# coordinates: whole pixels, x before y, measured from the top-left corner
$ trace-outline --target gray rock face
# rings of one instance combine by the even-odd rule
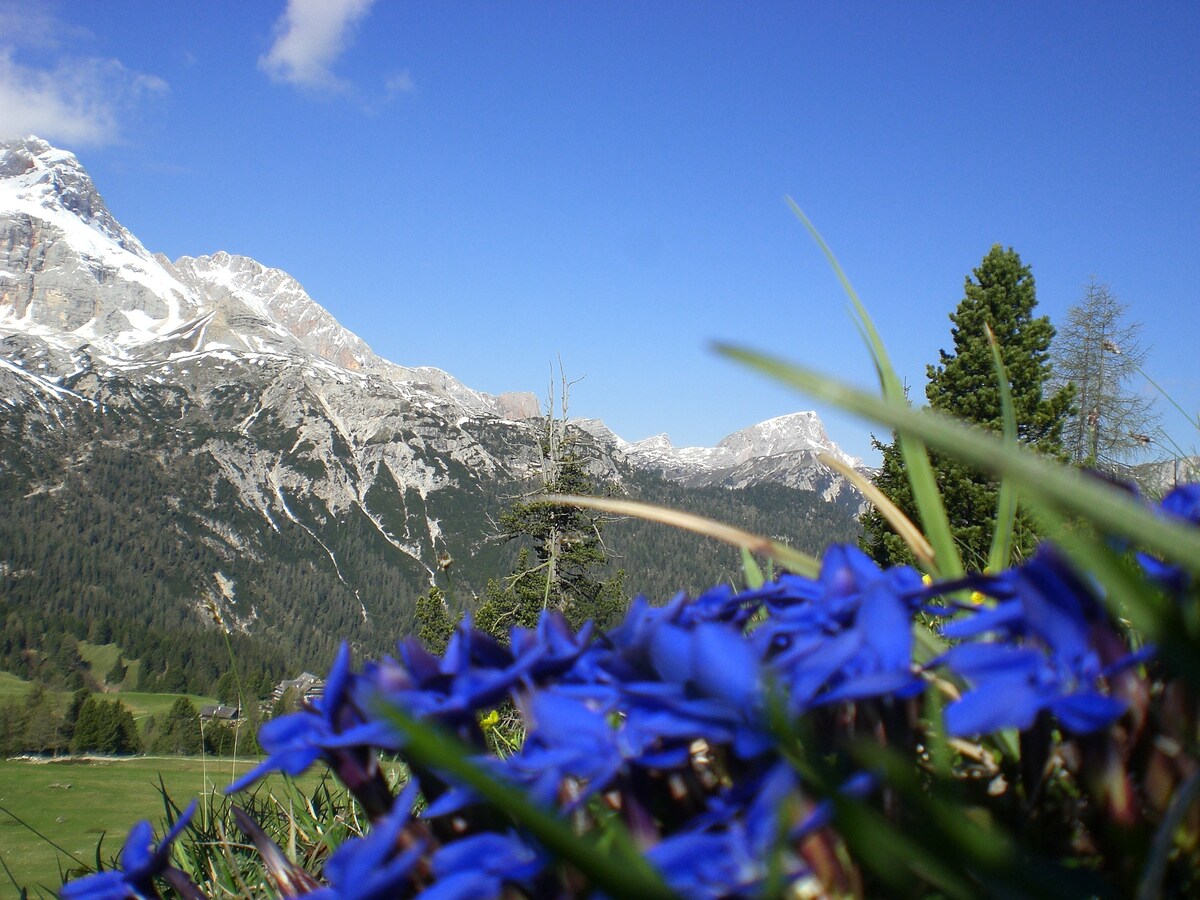
[[[41,139],[0,141],[0,179],[40,186],[39,193],[47,209],[60,206],[87,225],[94,228],[115,242],[118,246],[131,252],[144,254],[144,248],[109,212],[90,177],[72,154],[58,150]]]
[[[831,456],[854,468],[866,472],[860,461],[844,453],[829,437],[815,412],[799,412],[765,421],[727,436],[714,447],[675,447],[664,433],[633,443],[625,442],[598,420],[584,420],[578,424],[602,442],[611,443],[632,465],[659,473],[668,479],[690,486],[716,485],[736,489],[763,483],[776,483],[801,490],[818,492],[825,500],[862,504],[861,495],[846,479],[825,465],[819,458],[820,454]]]
[[[171,487],[150,520],[166,523],[208,568],[181,588],[201,616],[210,603],[247,630],[271,619],[270,611],[230,607],[274,558],[323,568],[332,585],[326,603],[351,603],[365,630],[372,608],[395,606],[363,572],[402,570],[429,582],[442,552],[465,562],[487,556],[482,525],[538,462],[539,401],[532,393],[487,394],[473,390],[438,368],[404,366],[382,359],[316,302],[287,273],[226,252],[169,261],[150,253],[112,217],[77,158],[36,139],[0,143],[0,477],[22,481],[14,496],[43,496],[60,489],[63,472],[41,481],[39,458],[62,459],[67,472],[96,455],[137,459]],[[772,421],[730,436],[716,448],[673,448],[665,437],[630,445],[599,423],[578,423],[589,435],[590,469],[601,478],[616,478],[626,461],[687,483],[738,486],[774,479],[833,497],[845,488],[815,463],[816,450],[839,454],[812,413]]]
[[[376,588],[357,579],[345,556],[358,554],[367,540],[431,578],[439,551],[469,559],[478,536],[444,535],[440,522],[461,518],[469,508],[477,521],[487,521],[483,505],[500,485],[513,485],[534,466],[538,454],[533,422],[540,409],[532,394],[485,395],[432,367],[404,367],[382,359],[310,297],[289,274],[225,252],[170,261],[151,254],[114,219],[75,156],[32,138],[0,144],[0,430],[7,441],[0,454],[13,460],[55,445],[54,435],[106,433],[108,446],[123,445],[132,455],[152,451],[171,469],[185,458],[211,474],[211,501],[187,512],[224,554],[270,557],[272,536],[289,531],[331,564],[344,587],[361,601]],[[332,522],[362,522],[358,544],[339,547],[326,531]],[[197,598],[213,592],[197,583]]]
[[[1200,479],[1200,456],[1178,456],[1171,459],[1142,464],[1132,468],[1128,473],[1128,477],[1135,481],[1148,496],[1155,498],[1161,497],[1180,485],[1194,483]]]

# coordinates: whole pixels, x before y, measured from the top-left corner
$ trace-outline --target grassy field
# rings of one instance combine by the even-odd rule
[[[62,880],[59,872],[75,865],[69,854],[94,866],[97,845],[104,831],[102,856],[106,861],[119,852],[129,828],[139,819],[149,819],[160,833],[165,813],[159,786],[160,775],[171,797],[182,807],[203,792],[219,791],[231,781],[235,768],[229,759],[133,758],[104,760],[33,762],[19,759],[0,760],[0,858],[18,885],[30,889],[30,896],[51,898]],[[0,898],[18,897],[16,887],[0,866]],[[289,789],[280,778],[267,783],[266,788],[281,796]],[[244,759],[236,762],[236,775],[244,774],[252,763]],[[302,781],[303,788],[310,779],[315,786],[317,775]]]
[[[0,704],[24,697],[29,688],[29,684],[16,676],[6,672],[0,672]]]
[[[88,665],[93,676],[102,681],[121,654],[121,648],[115,644],[98,645],[83,641],[78,641],[78,649],[80,656]]]
[[[151,717],[167,711],[179,697],[185,696],[191,701],[198,711],[205,705],[214,705],[218,702],[216,698],[199,695],[188,695],[131,691],[95,694],[106,700],[119,699],[129,710],[143,733]],[[20,699],[25,696],[32,685],[9,673],[0,672],[0,704]],[[70,701],[71,692],[57,692],[59,696],[60,708],[65,709]]]
[[[99,682],[107,681],[106,677],[114,664],[122,655],[121,647],[116,644],[93,644],[86,641],[78,641],[78,650],[82,659],[87,663],[92,676]],[[137,685],[140,666],[140,660],[126,661],[127,673],[124,681],[110,686],[116,689],[121,684]]]

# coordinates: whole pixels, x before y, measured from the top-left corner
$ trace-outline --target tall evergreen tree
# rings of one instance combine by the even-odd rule
[[[75,752],[95,752],[111,754],[131,754],[141,751],[141,743],[134,719],[128,709],[118,700],[107,702],[92,696],[81,707],[71,742],[71,749]]]
[[[537,487],[531,495],[516,502],[500,519],[500,540],[532,540],[532,548],[521,549],[516,566],[504,582],[490,581],[475,616],[476,626],[504,639],[512,626],[533,627],[544,609],[558,609],[575,628],[591,619],[599,629],[614,623],[624,606],[623,570],[605,579],[597,573],[608,560],[602,537],[603,518],[580,508],[544,502],[541,498],[548,494],[590,495],[596,490],[579,447],[580,432],[567,428],[567,382],[563,379],[561,415],[555,416],[553,394],[541,438],[541,466]]]
[[[427,594],[417,598],[415,616],[417,628],[416,634],[426,649],[433,654],[440,655],[444,653],[455,628],[455,624],[442,591],[434,585]]]
[[[1050,349],[1055,330],[1046,316],[1035,317],[1036,295],[1033,273],[1014,250],[995,245],[965,282],[964,297],[951,317],[953,349],[940,351],[939,365],[927,367],[926,395],[930,408],[997,432],[1003,427],[1000,394],[986,328],[990,328],[996,340],[1009,378],[1019,441],[1043,453],[1062,454],[1062,427],[1071,408],[1073,389],[1067,384],[1047,394],[1051,376]],[[994,530],[998,490],[995,482],[956,461],[931,452],[931,459],[955,539],[968,569],[984,567]],[[875,443],[884,455],[876,485],[914,521],[920,523],[895,437],[890,444]],[[882,565],[912,561],[908,550],[881,515],[872,508],[862,518],[864,548]],[[1015,550],[1028,554],[1038,538],[1028,518],[1018,515]]]
[[[240,706],[237,679],[235,673],[231,670],[225,670],[218,679],[213,690],[215,695],[220,703]]]
[[[64,734],[68,742],[73,738],[76,724],[82,708],[91,695],[87,689],[79,689],[74,692],[64,716]]]
[[[125,680],[127,673],[127,666],[119,655],[114,661],[110,669],[105,676],[105,683],[110,686],[118,686]]]
[[[165,714],[155,717],[154,727],[154,735],[150,748],[151,752],[178,755],[193,755],[201,752],[203,745],[199,717],[196,709],[187,697],[179,697]]]

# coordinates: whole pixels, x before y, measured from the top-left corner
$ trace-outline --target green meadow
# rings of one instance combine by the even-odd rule
[[[192,694],[160,693],[123,690],[93,694],[106,700],[120,700],[130,711],[138,725],[140,732],[144,733],[147,725],[152,717],[168,711],[179,697],[187,697],[198,710],[205,705],[215,705],[219,701],[214,697]],[[0,704],[23,699],[32,687],[30,683],[6,672],[0,672]],[[64,709],[70,703],[71,691],[50,691],[58,697],[59,708]],[[81,642],[81,648],[88,646],[95,647]]]
[[[0,880],[0,899],[19,896],[15,884],[29,889],[31,897],[52,897],[63,879],[60,873],[76,865],[71,856],[94,866],[97,847],[103,835],[101,854],[104,861],[117,854],[131,826],[140,819],[149,819],[159,830],[166,816],[158,780],[181,808],[199,795],[218,792],[236,776],[244,774],[254,761],[223,758],[164,758],[132,757],[97,760],[30,761],[21,759],[0,760]],[[290,789],[280,778],[267,781],[266,788],[281,796]],[[318,780],[313,776],[302,781],[302,787]]]
[[[23,698],[29,690],[29,683],[7,672],[0,672],[0,704],[13,700]]]

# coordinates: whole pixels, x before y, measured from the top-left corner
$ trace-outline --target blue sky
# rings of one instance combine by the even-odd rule
[[[776,387],[711,353],[713,339],[746,344],[869,385],[873,374],[836,279],[785,201],[792,196],[821,229],[875,317],[899,370],[921,397],[926,366],[950,343],[948,315],[962,298],[963,279],[995,242],[1014,247],[1034,270],[1041,311],[1060,321],[1091,274],[1108,283],[1142,325],[1150,372],[1190,414],[1200,409],[1200,373],[1195,360],[1200,311],[1200,3],[1060,3],[398,2],[391,0],[0,2],[0,133],[39,135],[80,155],[115,215],[148,246],[173,258],[228,250],[285,270],[381,355],[407,365],[436,365],[482,391],[547,390],[551,362],[560,358],[573,379],[572,415],[600,417],[631,441],[665,430],[677,445],[712,445],[727,433],[776,415],[815,407],[845,450],[869,458],[868,425]],[[1188,448],[1200,442],[1181,417],[1164,408],[1166,429]]]

